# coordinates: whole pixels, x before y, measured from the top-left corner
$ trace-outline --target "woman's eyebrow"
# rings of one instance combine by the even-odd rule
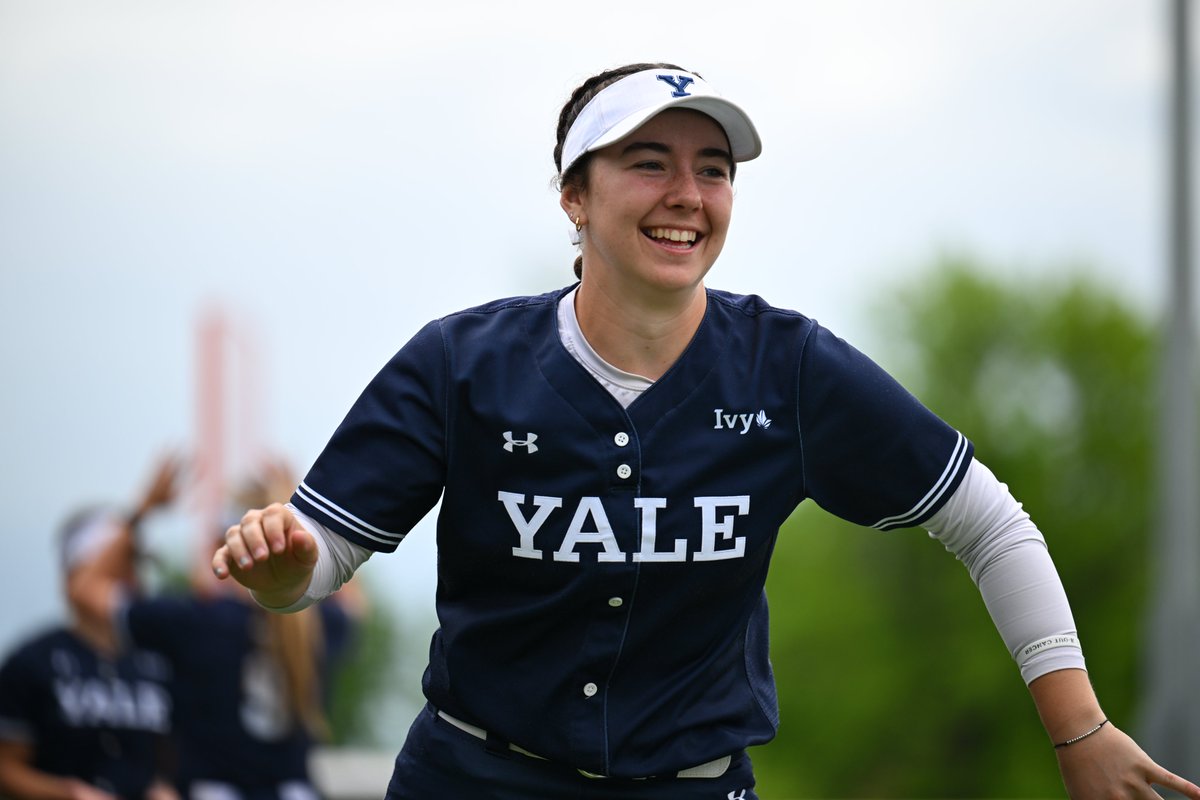
[[[705,148],[700,151],[700,155],[704,157],[720,158],[726,161],[731,168],[734,163],[733,157],[729,151],[723,148],[714,147],[712,148]]]
[[[635,141],[630,143],[622,150],[621,155],[624,156],[632,152],[639,150],[648,150],[659,153],[670,154],[670,148],[663,143],[651,141]]]
[[[625,156],[637,150],[647,150],[658,153],[669,154],[672,150],[664,143],[653,141],[635,141],[630,143],[622,150],[621,155]],[[734,162],[731,154],[728,150],[718,147],[702,148],[698,153],[703,157],[719,158],[725,160],[731,167]]]

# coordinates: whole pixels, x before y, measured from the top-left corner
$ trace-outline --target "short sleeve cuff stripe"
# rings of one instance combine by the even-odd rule
[[[970,454],[969,441],[959,432],[955,445],[945,468],[933,486],[912,509],[902,514],[885,518],[870,527],[877,529],[885,530],[916,525],[936,511],[944,501],[950,488],[954,486],[963,474]]]
[[[337,527],[384,546],[392,550],[404,539],[405,534],[386,531],[376,527],[355,516],[315,491],[302,481],[296,490],[295,497],[318,515],[327,519]]]

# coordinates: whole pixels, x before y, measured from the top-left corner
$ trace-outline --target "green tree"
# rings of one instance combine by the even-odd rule
[[[381,698],[387,695],[395,678],[394,667],[399,656],[397,642],[402,640],[401,628],[393,612],[371,592],[371,610],[356,626],[349,650],[341,659],[332,665],[329,710],[332,743],[337,745],[378,746],[383,744],[384,736],[375,713]]]
[[[1154,328],[1112,293],[1084,279],[1002,281],[963,258],[946,258],[907,289],[891,293],[877,315],[888,351],[871,354],[935,412],[974,441],[977,456],[1009,487],[1044,533],[1073,605],[1092,680],[1108,713],[1116,723],[1132,727],[1146,574],[1146,546],[1152,515],[1151,482]],[[782,728],[776,742],[754,753],[764,797],[1048,797],[1064,795],[1055,760],[1019,675],[966,571],[918,529],[885,534],[856,528],[804,503],[781,532],[768,585],[772,608],[772,652],[780,693]]]
[[[429,637],[437,625],[432,609],[414,608],[398,601],[397,596],[371,581],[369,575],[359,574],[356,578],[368,600],[369,611],[356,625],[349,647],[340,660],[332,664],[329,711],[332,745],[398,752],[413,719],[426,702],[421,687],[429,649]]]

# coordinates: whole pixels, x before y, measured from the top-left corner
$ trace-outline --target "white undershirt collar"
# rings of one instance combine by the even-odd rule
[[[648,378],[621,370],[602,359],[593,349],[584,336],[579,324],[575,308],[576,287],[559,301],[557,310],[558,332],[565,349],[626,409],[632,402],[655,382]]]

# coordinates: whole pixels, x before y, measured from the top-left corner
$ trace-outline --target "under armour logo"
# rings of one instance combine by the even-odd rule
[[[668,84],[673,88],[672,97],[683,97],[690,96],[687,87],[694,82],[693,78],[686,76],[675,76],[662,74],[656,76],[658,80],[662,81]]]
[[[747,789],[743,789],[739,791],[730,791],[727,795],[728,800],[745,800]]]
[[[505,431],[503,435],[505,442],[503,449],[509,452],[513,452],[515,447],[525,447],[528,453],[532,453],[537,452],[538,448],[534,443],[538,437],[536,433],[527,433],[525,439],[515,439],[512,431]]]

